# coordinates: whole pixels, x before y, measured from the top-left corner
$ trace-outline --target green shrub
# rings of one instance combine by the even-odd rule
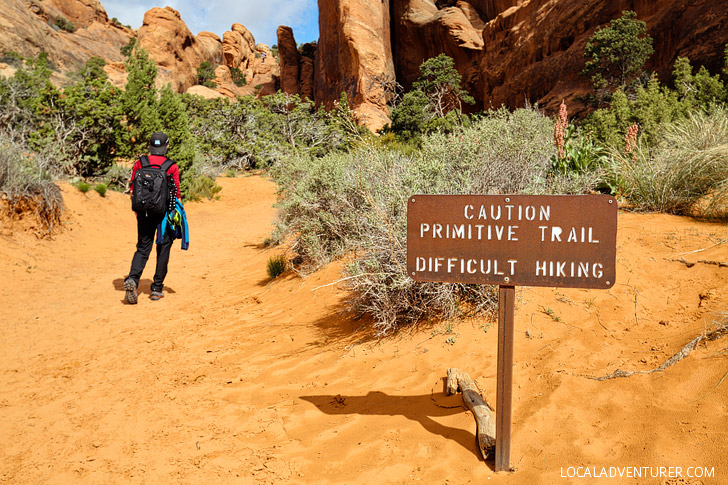
[[[459,127],[449,134],[437,133],[422,138],[420,150],[408,155],[370,142],[349,153],[331,153],[321,158],[299,155],[288,157],[273,166],[270,172],[278,184],[281,197],[275,240],[295,237],[295,248],[302,260],[301,271],[310,271],[338,256],[349,255],[353,258],[346,268],[351,296],[349,303],[354,310],[373,315],[377,332],[388,334],[400,327],[430,317],[450,318],[494,310],[496,301],[494,290],[490,286],[415,282],[406,275],[406,208],[409,195],[419,193],[461,194],[516,193],[546,193],[551,190],[547,177],[554,148],[551,142],[553,123],[535,110],[519,110],[513,113],[501,110],[482,118],[468,127]]]
[[[109,189],[120,192],[124,192],[128,188],[128,184],[131,177],[131,168],[125,167],[115,163],[113,163],[104,175],[103,178],[105,184]]]
[[[101,197],[105,197],[107,189],[106,185],[102,183],[101,183],[94,185],[94,189]]]
[[[231,67],[230,70],[232,80],[235,85],[239,87],[245,86],[247,84],[247,80],[244,74],[240,69],[235,67]]]
[[[287,267],[287,260],[285,255],[277,255],[269,258],[267,265],[267,273],[272,280],[281,275],[286,271]]]
[[[64,17],[59,15],[55,17],[54,21],[54,25],[62,30],[69,32],[74,32],[76,29],[73,23]]]
[[[84,181],[81,181],[76,184],[76,186],[80,192],[81,191],[82,193],[86,193],[90,190],[91,186],[90,184]]]
[[[214,68],[209,61],[204,61],[197,69],[197,84],[199,84],[214,89],[218,85],[214,82],[215,76]]]
[[[220,196],[216,195],[223,189],[212,178],[204,175],[193,176],[189,182],[187,192],[182,192],[186,200],[199,200],[204,198],[211,199]]]
[[[613,160],[609,169],[611,178],[619,182],[621,192],[638,210],[655,211],[677,214],[692,214],[711,216],[718,210],[724,210],[728,197],[728,111],[721,109],[709,115],[699,112],[693,113],[687,118],[665,126],[661,135],[650,145],[642,141],[629,153],[615,149],[611,152]],[[695,204],[705,198],[709,199],[707,205],[699,207]]]

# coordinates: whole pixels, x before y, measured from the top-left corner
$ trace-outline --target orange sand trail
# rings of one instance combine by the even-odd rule
[[[127,196],[113,192],[104,197],[63,186],[67,208],[63,231],[50,240],[38,240],[28,232],[1,230],[0,263],[4,284],[0,286],[0,483],[487,483],[728,483],[728,338],[703,344],[682,361],[662,372],[598,382],[585,376],[656,368],[728,311],[728,268],[696,261],[728,261],[728,232],[728,226],[665,215],[619,214],[617,283],[610,291],[527,288],[517,289],[511,473],[497,473],[476,454],[474,417],[461,406],[461,397],[443,395],[441,380],[450,366],[470,373],[491,403],[495,399],[497,324],[481,319],[457,323],[435,322],[384,340],[373,339],[364,321],[353,321],[342,314],[344,290],[333,284],[341,275],[337,263],[305,278],[292,275],[269,281],[265,261],[280,250],[263,246],[275,216],[275,187],[263,177],[221,178],[221,200],[186,204],[192,233],[189,252],[173,247],[165,298],[157,303],[148,299],[154,255],[143,277],[140,303],[124,305],[122,285],[135,246],[135,223]],[[628,467],[680,467],[683,477],[626,478]],[[625,478],[582,479],[567,476],[571,467],[592,473],[619,467]],[[707,467],[715,477],[688,478],[688,467]],[[694,266],[668,260],[682,256]]]

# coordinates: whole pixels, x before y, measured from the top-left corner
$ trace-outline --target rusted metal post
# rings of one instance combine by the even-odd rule
[[[498,339],[496,413],[496,437],[495,472],[510,470],[510,445],[512,406],[512,383],[515,295],[515,287],[502,285],[499,288],[499,316]]]

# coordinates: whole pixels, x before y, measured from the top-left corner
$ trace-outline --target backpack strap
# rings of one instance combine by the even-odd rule
[[[150,166],[150,162],[148,156],[146,155],[144,155],[140,157],[141,166],[144,167],[146,167]]]
[[[171,167],[171,166],[175,164],[176,163],[172,160],[167,158],[165,161],[161,166],[162,171],[166,174]]]

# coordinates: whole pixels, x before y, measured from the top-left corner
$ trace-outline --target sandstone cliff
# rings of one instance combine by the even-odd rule
[[[330,108],[340,98],[342,91],[347,94],[350,104],[354,107],[358,121],[374,130],[380,128],[389,121],[385,95],[380,81],[394,79],[395,74],[392,56],[390,21],[390,0],[373,1],[363,0],[345,0],[333,1],[319,0],[319,27],[320,35],[315,65],[314,100]]]
[[[694,65],[703,65],[718,73],[723,62],[724,45],[728,43],[728,16],[723,0],[616,0],[609,2],[598,0],[386,0],[380,3],[360,0],[319,1],[320,33],[314,93],[316,101],[329,106],[337,99],[342,91],[347,92],[354,108],[370,115],[368,125],[374,127],[387,121],[387,109],[381,101],[381,92],[373,80],[391,78],[395,74],[398,82],[408,88],[419,75],[419,64],[443,52],[454,59],[465,88],[476,98],[475,110],[504,105],[514,109],[528,103],[537,103],[548,111],[556,111],[561,100],[566,98],[571,114],[586,108],[574,99],[590,90],[589,82],[578,75],[584,64],[583,54],[587,40],[597,28],[620,16],[623,10],[635,10],[654,40],[655,53],[646,66],[648,70],[656,72],[663,81],[668,81],[676,56],[689,57]]]
[[[280,59],[280,83],[282,91],[289,94],[298,94],[300,91],[301,80],[300,79],[300,56],[292,29],[286,26],[279,26],[277,30],[278,47]]]
[[[98,0],[1,0],[0,5],[0,44],[3,52],[13,51],[24,57],[35,57],[42,51],[47,52],[50,60],[63,71],[78,69],[92,56],[102,57],[111,62],[123,60],[120,50],[134,34],[130,29],[109,20],[105,11]],[[73,23],[73,32],[59,28],[55,23],[59,19]]]

